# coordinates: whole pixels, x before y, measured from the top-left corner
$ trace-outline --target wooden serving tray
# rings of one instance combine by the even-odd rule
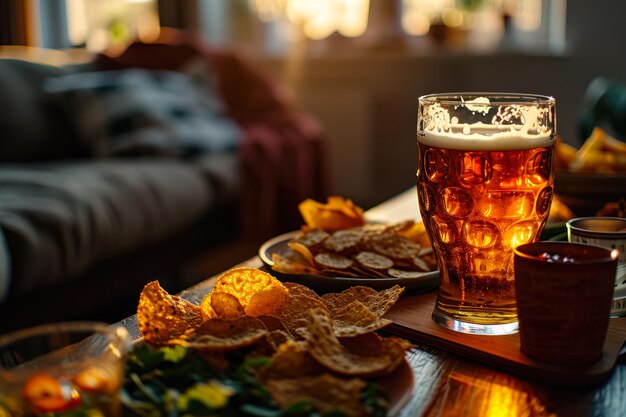
[[[546,383],[562,386],[586,386],[600,383],[610,376],[616,363],[621,349],[626,339],[626,318],[611,318],[601,361],[589,365],[562,365],[545,363],[531,359],[520,352],[518,334],[499,336],[468,335],[443,328],[430,319],[436,301],[436,290],[421,294],[410,294],[401,298],[385,316],[394,322],[385,329],[389,332],[416,342],[420,342],[524,376]]]

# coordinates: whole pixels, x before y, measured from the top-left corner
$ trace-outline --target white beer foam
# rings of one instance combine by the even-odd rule
[[[499,130],[495,127],[477,123],[469,127],[466,125],[452,125],[449,131],[443,132],[424,131],[424,136],[418,136],[417,140],[422,144],[433,147],[461,150],[497,151],[498,150],[522,150],[552,146],[555,142],[555,137],[549,134],[530,134],[512,129],[508,126],[507,130]]]
[[[459,123],[458,117],[451,117],[447,109],[436,103],[425,107],[427,123],[423,132],[418,132],[418,141],[429,146],[461,150],[481,150],[485,151],[508,150],[520,150],[552,146],[555,142],[555,133],[552,129],[548,129],[542,121],[552,117],[548,109],[530,105],[516,105],[512,104],[499,106],[497,113],[490,124],[479,122],[471,124]],[[491,107],[491,103],[487,97],[478,97],[472,100],[465,100],[461,97],[462,102],[459,106],[465,107],[474,113],[486,114]]]

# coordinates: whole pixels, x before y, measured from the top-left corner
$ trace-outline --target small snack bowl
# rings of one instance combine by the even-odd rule
[[[611,308],[611,316],[615,317],[626,316],[626,218],[612,217],[582,217],[569,220],[566,224],[569,242],[593,245],[604,247],[612,250],[616,249],[620,252],[616,277],[613,301]]]
[[[581,365],[595,362],[601,358],[608,327],[618,256],[617,251],[590,245],[562,242],[538,242],[518,246],[514,252],[514,262],[516,297],[521,351],[527,356],[544,362]]]
[[[66,322],[42,325],[0,336],[0,416],[49,416],[62,415],[115,417],[120,415],[121,407],[119,391],[123,380],[125,355],[130,346],[129,336],[125,328],[109,326],[98,322]]]

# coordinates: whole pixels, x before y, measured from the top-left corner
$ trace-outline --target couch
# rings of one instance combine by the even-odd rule
[[[329,188],[324,137],[317,123],[293,101],[285,85],[238,51],[218,49],[181,33],[170,37],[154,44],[133,44],[121,57],[97,56],[89,63],[59,67],[12,59],[0,59],[0,332],[49,321],[76,319],[118,320],[133,312],[139,292],[145,283],[156,278],[172,293],[251,255],[262,240],[300,225],[296,205],[304,198],[325,198]],[[199,258],[204,268],[193,270]]]

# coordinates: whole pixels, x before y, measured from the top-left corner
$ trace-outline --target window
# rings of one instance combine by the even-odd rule
[[[113,53],[120,52],[134,39],[149,41],[157,38],[160,31],[156,0],[65,0],[65,5],[67,16],[67,34],[72,46],[84,45],[89,51],[101,51],[105,49]]]

